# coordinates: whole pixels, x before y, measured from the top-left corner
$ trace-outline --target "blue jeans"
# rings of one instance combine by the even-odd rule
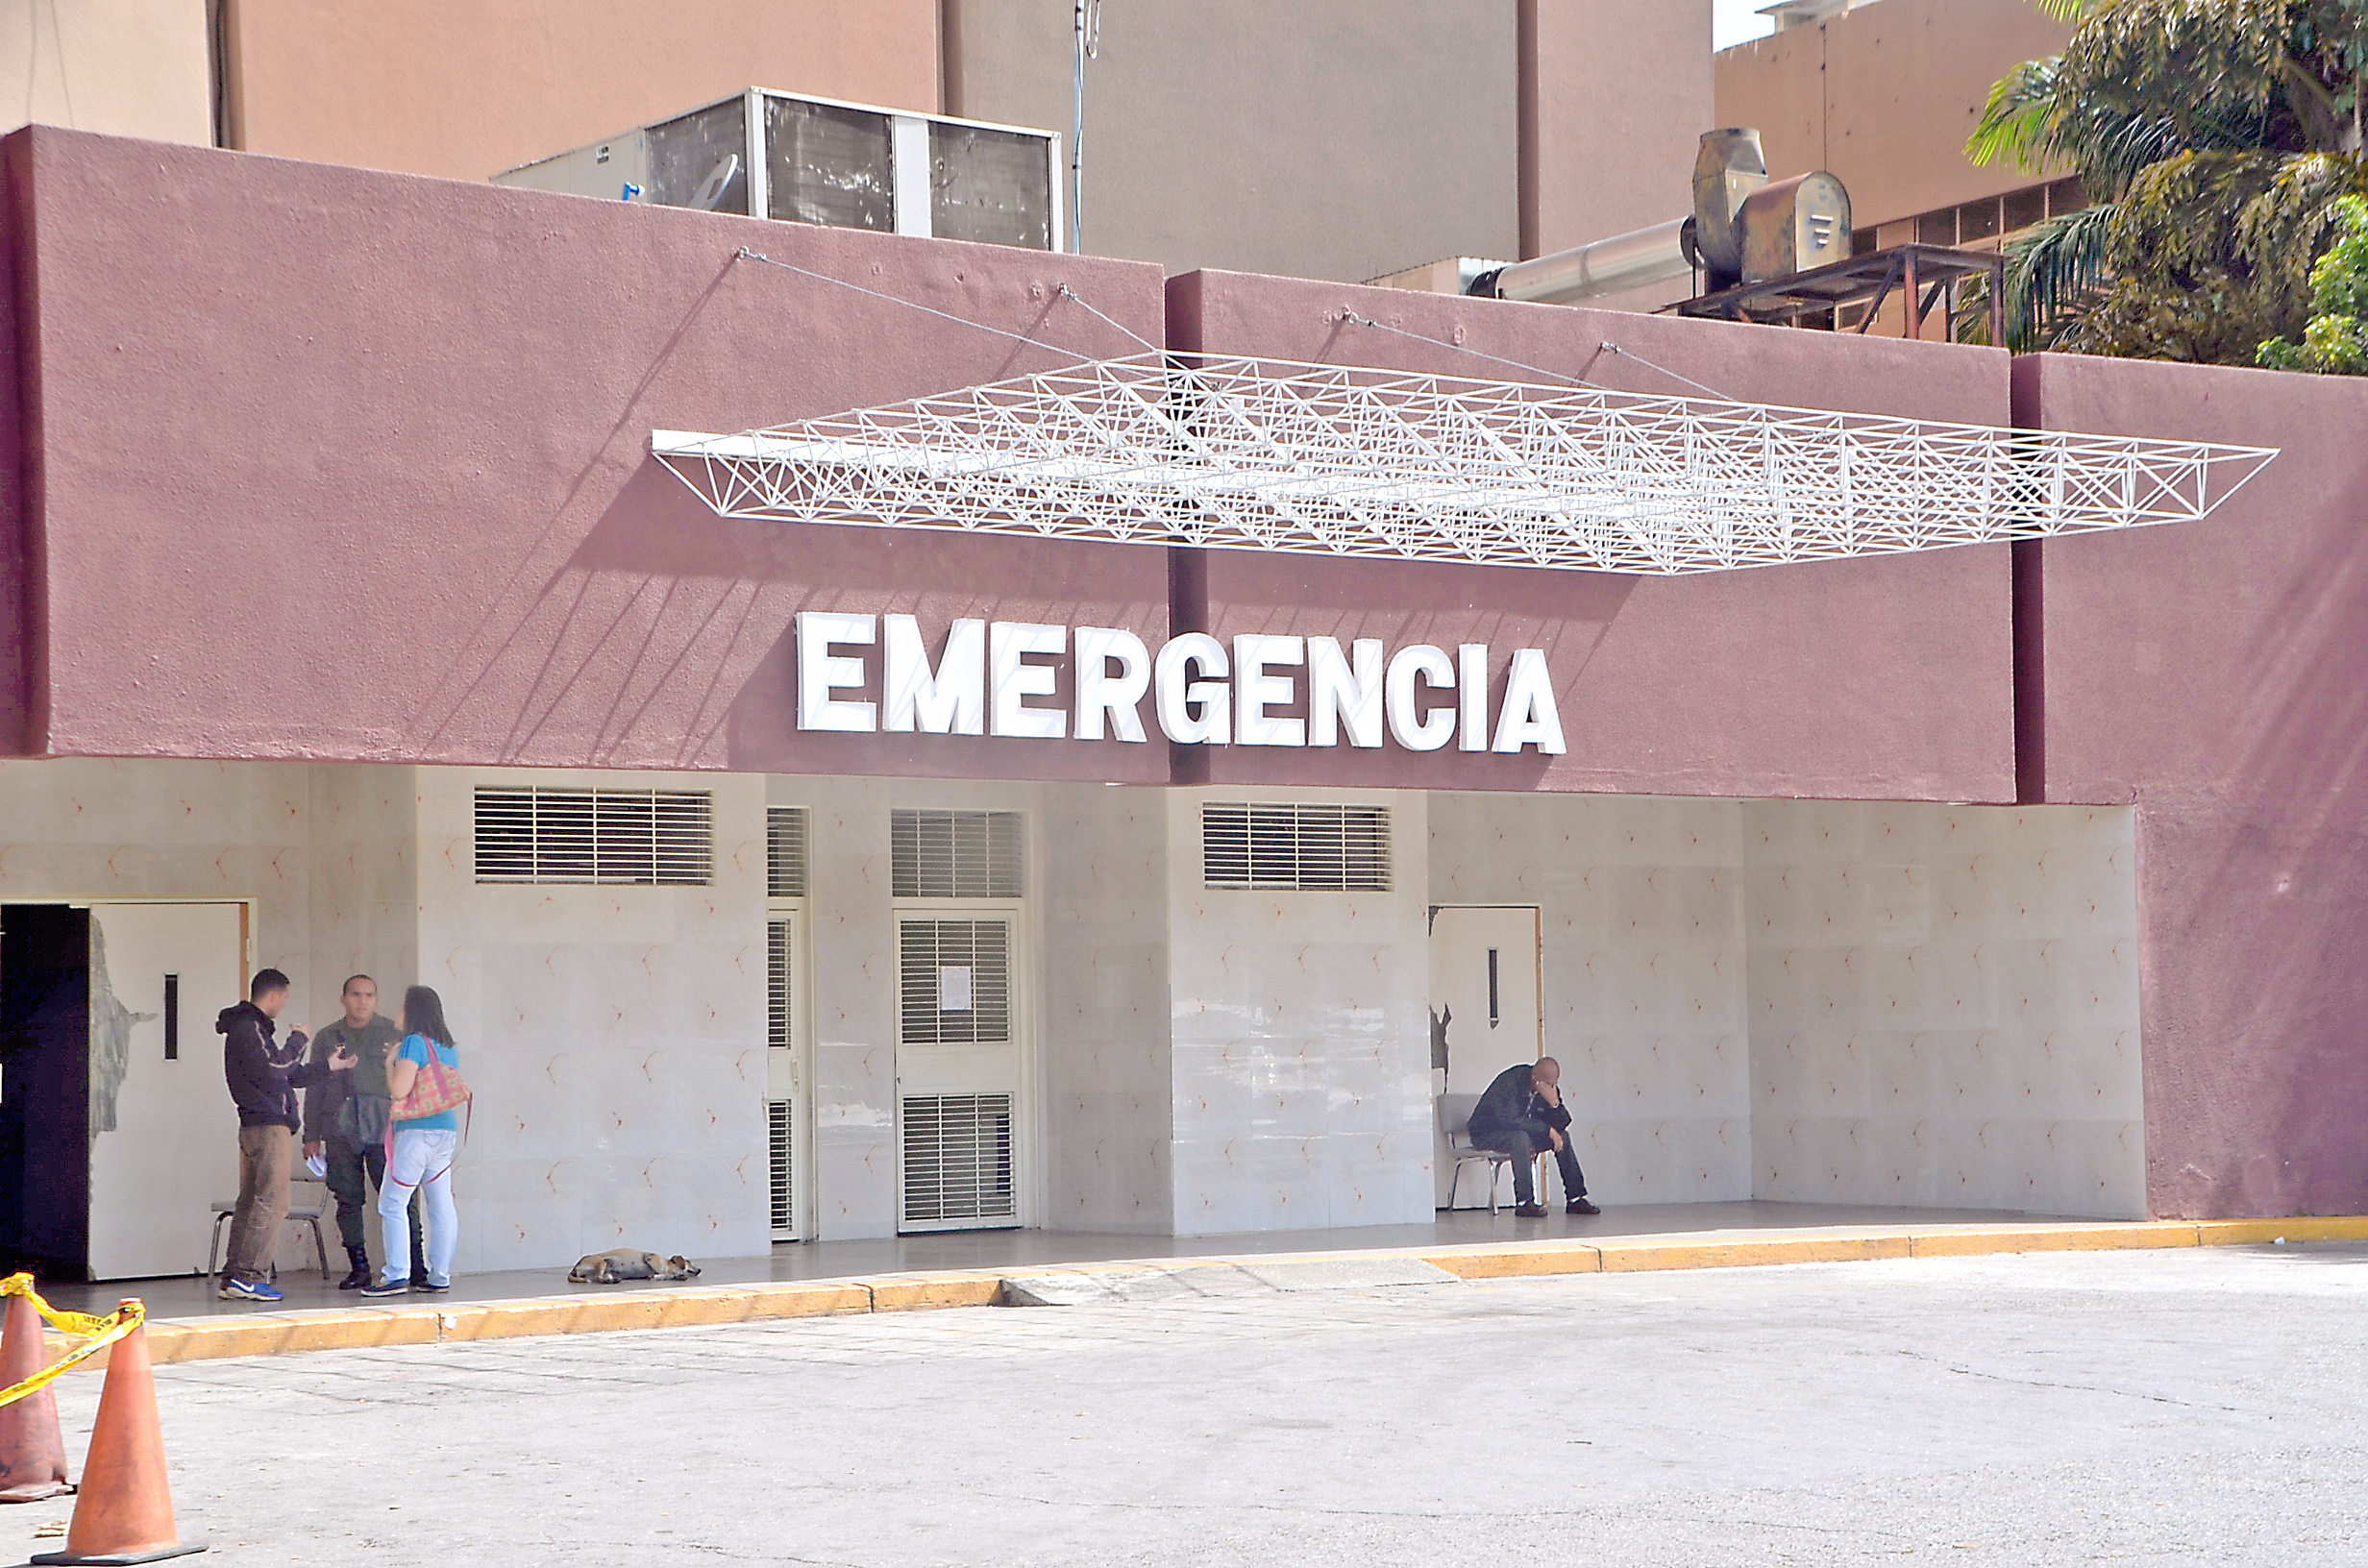
[[[407,1212],[415,1188],[421,1193],[425,1210],[427,1284],[449,1285],[457,1240],[457,1218],[450,1176],[459,1138],[452,1129],[397,1129],[377,1205],[384,1264],[382,1283],[392,1285],[407,1282],[411,1274]]]

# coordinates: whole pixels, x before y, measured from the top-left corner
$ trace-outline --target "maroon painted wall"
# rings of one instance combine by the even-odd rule
[[[41,408],[28,430],[43,466],[48,720],[32,749],[76,754],[287,757],[1164,780],[1162,747],[799,734],[786,635],[800,608],[909,609],[935,623],[988,605],[1003,618],[1126,625],[1164,635],[1167,589],[1157,556],[1138,551],[726,522],[709,514],[647,453],[652,428],[728,430],[952,388],[1134,346],[1058,294],[1063,282],[1146,338],[1161,331],[1161,276],[1153,266],[806,228],[33,129],[10,140],[11,192],[37,211],[18,252],[38,270]],[[735,257],[740,246],[1061,346],[1041,350]]]
[[[25,142],[15,139],[0,145],[0,757],[25,751],[33,723],[28,710],[33,678],[34,627],[37,622],[30,562],[32,514],[26,470],[24,394],[37,380],[35,362],[26,347],[27,328],[36,318],[32,282],[19,258],[20,239],[30,229],[29,183],[14,176],[24,158]]]
[[[2042,546],[2043,790],[2049,801],[2135,803],[2138,838],[2142,993],[2151,1204],[2165,1216],[2368,1212],[2368,384],[2356,380],[2042,355],[2014,364],[2019,416],[2054,428],[2279,446],[2282,454],[2211,519],[2129,534],[2051,541]]]
[[[647,455],[652,427],[728,430],[971,384],[1134,345],[1059,295],[1064,282],[1147,339],[1162,334],[1162,282],[1148,266],[771,224],[33,129],[11,143],[11,193],[37,217],[17,237],[18,264],[38,277],[38,406],[22,424],[41,482],[35,596],[48,596],[30,749],[44,753],[332,758],[1155,780],[1172,776],[1164,747],[798,733],[786,630],[798,609],[916,610],[934,630],[962,613],[1169,631],[1166,561],[1143,550],[718,521]],[[1212,630],[1279,625],[1386,636],[1548,646],[1562,670],[1569,757],[1222,749],[1217,779],[1997,800],[2012,797],[2006,552],[1972,551],[1671,582],[1211,554]],[[1726,393],[1996,422],[2006,414],[2004,359],[1991,354],[1200,273],[1172,291],[1180,343],[1490,372],[1488,362],[1339,323],[1343,301],[1513,356],[1662,391],[1678,383],[1596,347],[1606,335]],[[735,257],[741,245],[1063,346],[1043,351]]]
[[[1508,648],[1547,648],[1570,751],[1559,759],[1429,753],[1217,748],[1206,759],[1213,782],[1315,782],[1728,796],[2011,801],[2014,791],[2009,551],[1999,546],[1914,555],[1669,578],[1370,563],[1232,552],[1208,555],[1209,628],[1221,636],[1276,628],[1382,637],[1390,643],[1488,641],[1494,653],[1499,690]],[[1629,391],[1684,395],[1689,379],[1735,398],[1999,425],[2010,415],[2007,356],[1993,351],[1432,295],[1203,271],[1170,281],[1171,342],[1203,352],[1393,366],[1472,378],[1546,379],[1504,359]],[[1394,331],[1343,321],[1346,309]]]

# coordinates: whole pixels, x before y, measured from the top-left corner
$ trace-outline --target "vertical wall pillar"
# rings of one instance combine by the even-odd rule
[[[2011,543],[2011,638],[2013,664],[2012,694],[2017,803],[2035,804],[2045,801],[2044,641],[2044,541],[2034,539]]]
[[[2010,645],[2013,663],[2011,692],[2013,718],[2017,803],[2034,804],[2045,802],[2045,662],[2044,590],[2045,542],[2026,539],[2010,544]],[[2010,420],[2016,429],[2043,429],[2039,401],[2039,361],[2035,357],[2016,357],[2010,360]]]

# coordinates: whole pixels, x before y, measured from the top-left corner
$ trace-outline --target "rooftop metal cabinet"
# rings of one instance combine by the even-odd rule
[[[1055,250],[1063,234],[1060,137],[1055,133],[876,108],[753,88],[678,116],[496,174],[493,183],[511,186],[892,233]]]

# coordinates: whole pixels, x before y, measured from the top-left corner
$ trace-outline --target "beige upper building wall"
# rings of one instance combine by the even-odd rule
[[[1700,135],[1716,125],[1712,72],[1711,0],[1529,0],[1524,8],[1534,19],[1534,109],[1523,131],[1532,189],[1524,193],[1523,257],[1542,255],[1685,217],[1691,208],[1690,175]],[[1690,281],[1683,280],[1594,302],[1600,307],[1648,309],[1691,294]]]
[[[936,0],[229,0],[233,144],[254,151],[316,160],[473,180],[668,116],[753,86],[926,111],[939,106]]]
[[[1087,68],[1083,246],[1094,254],[1159,261],[1172,273],[1206,266],[1355,281],[1452,254],[1510,256],[1517,245],[1517,7],[1513,0],[1224,0],[1148,5],[1122,0],[1103,11],[1099,55]],[[1070,131],[1073,113],[1073,0],[946,0],[947,110],[974,117]]]
[[[1822,167],[1840,178],[1851,193],[1854,221],[1861,228],[2018,189],[2046,177],[2009,165],[1978,167],[1963,157],[1963,143],[1974,128],[1993,84],[2017,63],[2060,52],[2070,33],[2026,0],[1882,0],[1823,22],[1800,26],[1717,53],[1714,71],[1718,121],[1761,129],[1770,171],[1778,179]]]
[[[1690,176],[1699,137],[1717,123],[1712,74],[1711,0],[1536,0],[1535,215],[1523,255],[1541,255],[1684,217],[1691,210]]]
[[[74,0],[69,5],[22,0],[0,7],[0,131],[38,122],[119,135],[203,145],[212,136],[206,0]]]

